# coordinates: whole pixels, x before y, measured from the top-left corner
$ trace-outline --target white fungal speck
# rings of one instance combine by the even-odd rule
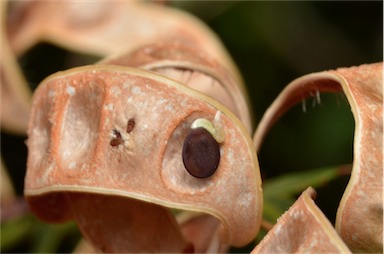
[[[165,106],[165,110],[168,111],[174,111],[174,108],[172,104],[169,104]]]
[[[167,100],[163,98],[160,98],[157,102],[158,105],[160,106],[164,104],[166,101],[167,103]]]
[[[293,211],[293,217],[296,221],[301,215],[302,214],[298,211],[295,211],[294,213]]]
[[[177,185],[177,179],[175,175],[171,175],[170,180],[172,184]]]
[[[71,162],[69,166],[69,169],[75,169],[76,165],[76,163],[75,162]]]
[[[141,89],[139,87],[135,86],[134,87],[133,86],[131,90],[133,94],[140,94],[141,93]]]
[[[227,153],[228,160],[231,162],[235,160],[234,151],[230,148],[228,148]]]
[[[113,109],[113,105],[111,104],[106,104],[104,107],[105,110],[112,111]]]
[[[68,95],[73,96],[75,94],[75,90],[74,87],[70,86],[67,86],[66,90],[67,94],[70,94]]]
[[[278,235],[281,231],[281,224],[278,224],[275,230],[275,234]]]
[[[126,89],[130,86],[130,83],[128,82],[124,82],[123,84],[123,88]]]
[[[121,91],[119,87],[112,87],[111,92],[111,94],[115,96],[119,96],[121,92]]]
[[[253,198],[253,193],[248,193],[250,192],[246,193],[245,193],[240,196],[238,200],[238,204],[240,207],[244,207],[244,208],[248,207],[251,202],[252,202]]]

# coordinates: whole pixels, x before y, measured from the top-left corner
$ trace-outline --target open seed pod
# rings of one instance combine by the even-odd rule
[[[212,97],[230,109],[240,119],[250,132],[252,131],[252,126],[246,98],[245,88],[241,81],[237,81],[232,77],[231,73],[209,55],[197,47],[191,47],[184,44],[176,43],[157,43],[141,47],[136,50],[114,55],[102,60],[99,64],[110,64],[137,67],[156,72],[173,79],[192,88]]]
[[[338,69],[334,71],[328,71],[306,75],[295,80],[287,86],[269,108],[263,117],[254,136],[254,142],[257,150],[261,147],[262,140],[268,130],[278,119],[287,110],[293,105],[310,96],[323,92],[336,92],[343,91],[348,99],[355,121],[354,156],[352,174],[339,206],[336,221],[336,229],[350,249],[355,252],[383,252],[383,155],[382,151],[383,133],[383,81],[382,62],[355,67]]]
[[[178,224],[168,208],[172,208],[205,213],[214,217],[220,222],[211,241],[217,247],[212,251],[217,251],[224,245],[241,246],[251,241],[259,229],[262,205],[261,182],[256,154],[246,129],[233,113],[215,100],[164,76],[143,70],[121,66],[103,65],[92,65],[73,69],[55,74],[43,81],[35,92],[28,132],[28,165],[25,183],[25,195],[33,212],[45,221],[57,223],[72,219],[76,221],[84,235],[99,251],[114,252],[177,252],[194,250],[205,251],[191,238],[182,234]]]
[[[314,200],[316,193],[313,188],[309,187],[290,208],[290,209],[281,216],[276,224],[260,243],[256,247],[251,253],[336,253],[351,253],[326,217],[316,205]]]

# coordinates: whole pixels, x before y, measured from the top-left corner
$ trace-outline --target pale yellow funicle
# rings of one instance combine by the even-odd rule
[[[213,124],[212,122],[207,119],[203,118],[197,118],[191,125],[191,129],[202,128],[203,128],[209,132],[212,136],[218,143],[222,143],[224,141],[225,137],[225,133],[223,129],[218,125]],[[221,113],[219,111],[216,115],[214,120],[217,122],[219,121],[219,120],[215,118],[218,118],[221,116],[217,116]]]

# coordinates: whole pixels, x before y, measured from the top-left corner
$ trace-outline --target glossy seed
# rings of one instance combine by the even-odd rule
[[[182,153],[182,157],[184,165],[187,171],[193,176],[199,178],[206,178],[212,175],[216,170],[219,164],[220,160],[220,151],[218,143],[206,129],[202,128],[196,128],[191,131],[187,136],[184,141]]]

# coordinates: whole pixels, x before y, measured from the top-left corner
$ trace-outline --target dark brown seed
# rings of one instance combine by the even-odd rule
[[[119,131],[115,130],[113,130],[113,133],[115,137],[112,140],[111,138],[110,145],[113,146],[117,146],[123,143],[123,138],[122,140],[121,133]]]
[[[184,141],[182,153],[182,157],[184,165],[187,171],[193,176],[199,178],[205,178],[211,176],[216,170],[219,164],[220,160],[220,152],[219,145],[209,132],[203,128],[196,128],[191,131],[187,136]]]
[[[135,121],[134,118],[130,118],[128,121],[126,130],[128,134],[129,133],[133,130],[133,129],[135,125]]]

